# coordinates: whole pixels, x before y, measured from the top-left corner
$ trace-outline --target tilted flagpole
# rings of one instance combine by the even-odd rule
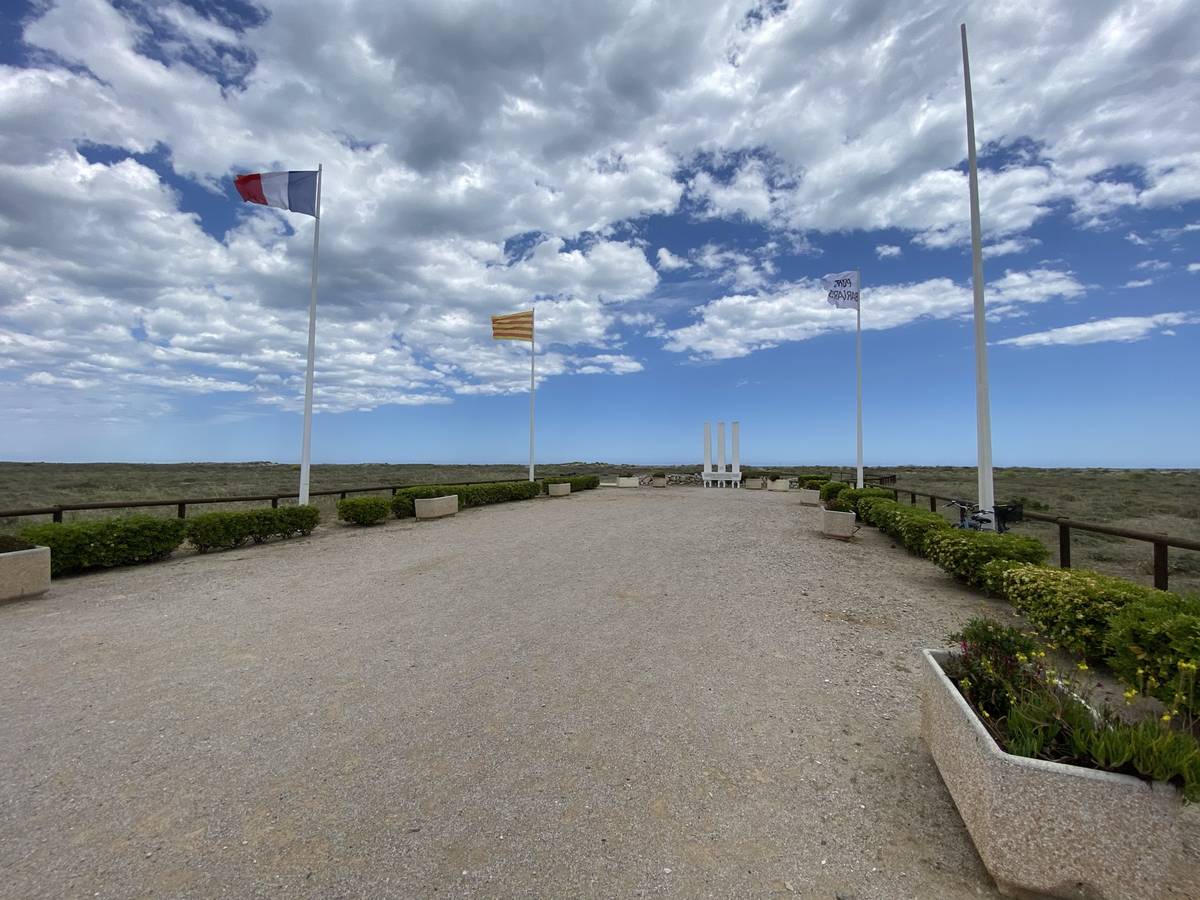
[[[530,344],[531,378],[530,403],[530,425],[529,448],[529,481],[535,481],[535,431],[534,426],[535,392],[535,328],[532,327]]]
[[[976,376],[978,504],[981,514],[986,517],[988,530],[994,530],[994,495],[986,336],[984,288],[981,242],[981,230],[973,107],[970,77],[966,28],[965,23],[961,27],[967,126],[974,309],[974,324]]]
[[[862,385],[862,352],[861,329],[861,292],[859,301],[856,305],[856,345],[857,369],[857,488],[864,488],[863,451]]]
[[[312,261],[307,360],[303,425],[300,480],[298,501],[300,505],[308,505],[309,497],[312,412],[315,352],[319,237],[322,165],[318,164],[317,179],[314,236]]]

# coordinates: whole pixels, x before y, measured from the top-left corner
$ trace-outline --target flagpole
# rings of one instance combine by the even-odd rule
[[[861,330],[861,282],[859,288],[859,301],[856,305],[856,346],[857,370],[857,488],[864,488],[863,453],[862,389],[862,353]]]
[[[969,67],[966,27],[964,22],[961,27],[967,126],[972,254],[976,380],[978,504],[980,512],[988,521],[987,530],[994,530],[994,492],[992,462],[992,451],[985,320],[984,286],[981,243],[981,229],[973,106]]]
[[[535,400],[535,343],[534,339],[535,333],[531,331],[530,352],[531,369],[530,412],[529,462],[529,481],[535,481],[535,437],[534,422]]]
[[[315,353],[319,234],[322,168],[319,163],[317,175],[315,218],[310,293],[308,340],[300,479],[298,504],[307,506],[309,498],[312,412]]]

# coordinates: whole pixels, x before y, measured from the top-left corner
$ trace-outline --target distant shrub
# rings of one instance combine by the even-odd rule
[[[1128,602],[1110,617],[1104,641],[1108,662],[1113,671],[1123,682],[1139,691],[1156,697],[1172,708],[1182,708],[1194,713],[1200,711],[1200,699],[1196,693],[1197,665],[1200,661],[1200,598],[1148,590],[1146,595]]]
[[[36,545],[32,543],[10,535],[0,535],[0,553],[5,553],[23,551],[34,549]]]
[[[827,483],[827,479],[817,478],[805,478],[801,483],[802,489],[819,490]]]
[[[820,489],[820,499],[824,501],[829,501],[833,499],[842,491],[850,488],[847,483],[838,481],[828,481]]]
[[[145,563],[166,557],[182,543],[185,535],[185,522],[179,519],[142,516],[62,523],[53,523],[30,526],[20,531],[20,537],[34,544],[50,547],[51,551],[51,572],[56,576],[95,569]]]
[[[666,472],[656,472],[652,474],[652,477],[657,478],[666,478]]]
[[[993,560],[1008,559],[1041,565],[1048,556],[1046,548],[1035,538],[1006,534],[949,528],[936,528],[925,533],[924,554],[950,574],[972,586],[982,586],[984,577],[984,567]]]
[[[372,525],[387,519],[391,509],[389,500],[383,497],[375,496],[367,496],[343,499],[337,503],[337,515],[339,520],[362,526]]]

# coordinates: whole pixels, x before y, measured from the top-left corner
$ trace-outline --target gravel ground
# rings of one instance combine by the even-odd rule
[[[366,897],[497,896],[952,898],[996,895],[918,733],[918,653],[988,604],[870,529],[849,545],[817,534],[818,513],[783,492],[615,489],[480,509],[430,523],[394,522],[368,530],[330,526],[304,539],[58,581],[42,599],[0,606],[0,753],[0,897]]]

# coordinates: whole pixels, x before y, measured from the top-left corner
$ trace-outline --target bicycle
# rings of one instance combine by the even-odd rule
[[[994,509],[992,519],[988,516],[975,504],[963,500],[951,499],[944,507],[956,507],[959,512],[959,521],[954,527],[966,530],[983,531],[991,531],[994,523],[994,530],[998,533],[1005,533],[1008,529],[1009,521],[1020,521],[1019,517],[1013,515],[1014,509],[1012,505],[1004,506],[999,505]]]

